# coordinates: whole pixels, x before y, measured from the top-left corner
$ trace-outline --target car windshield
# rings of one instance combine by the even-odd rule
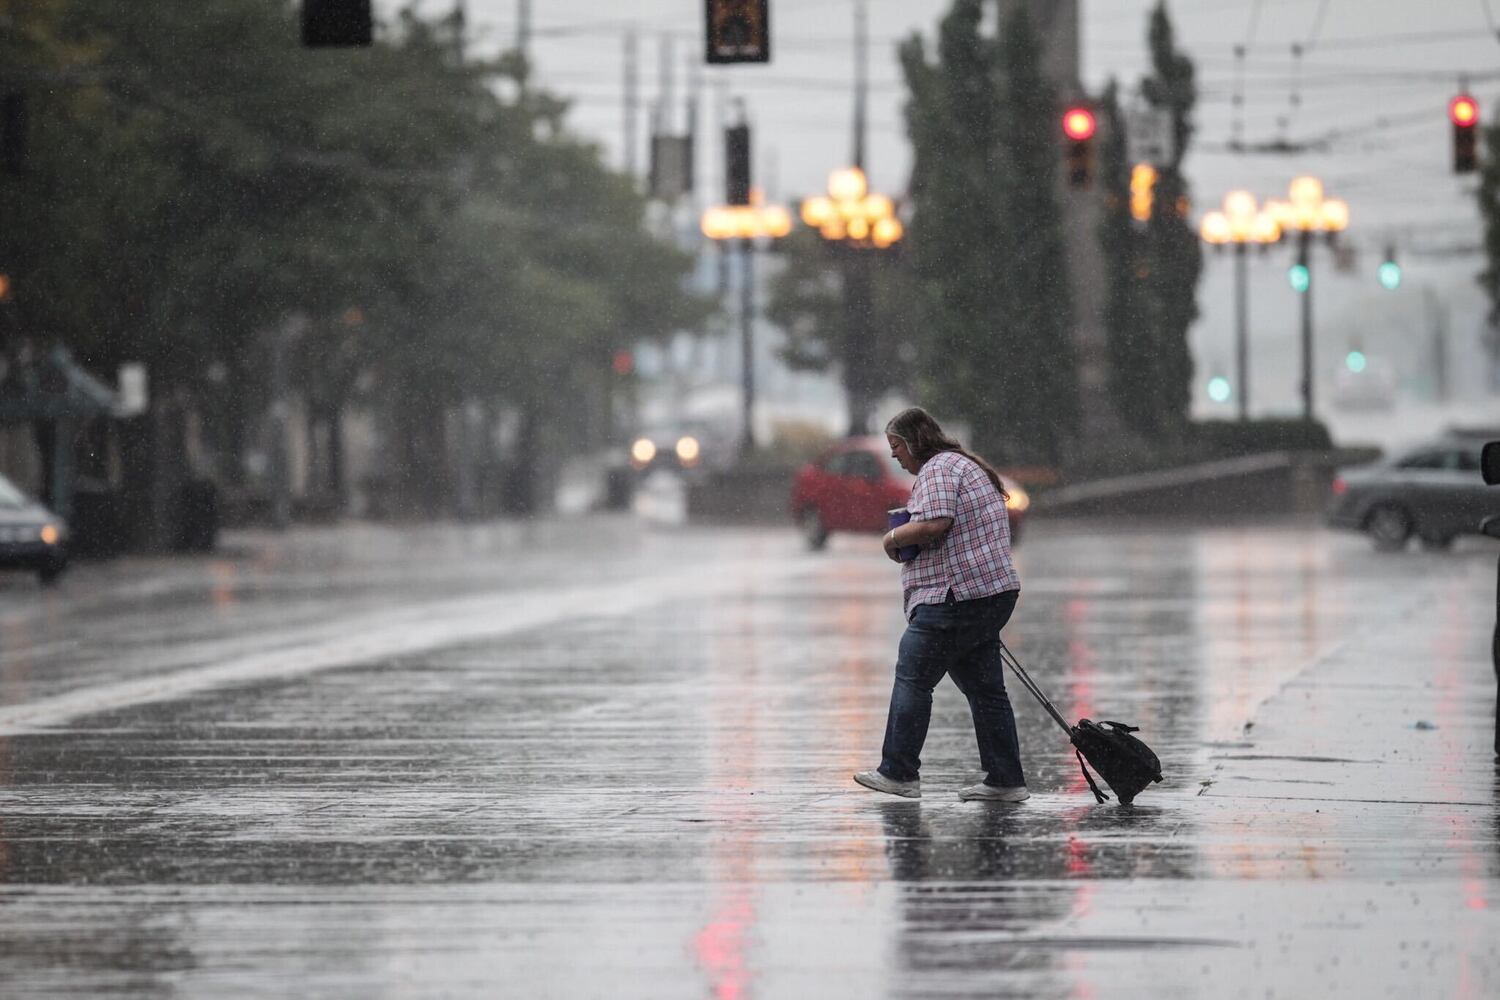
[[[15,486],[2,476],[0,476],[0,509],[19,509],[29,506],[27,499]]]

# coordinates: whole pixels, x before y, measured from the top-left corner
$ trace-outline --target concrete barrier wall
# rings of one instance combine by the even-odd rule
[[[1338,450],[1303,452],[1273,452],[1073,484],[1034,493],[1033,517],[1076,516],[1207,517],[1249,520],[1320,516],[1331,498],[1331,482],[1340,467],[1371,457],[1366,451]],[[733,470],[688,485],[688,517],[702,522],[790,524],[789,497],[794,473],[790,470]]]

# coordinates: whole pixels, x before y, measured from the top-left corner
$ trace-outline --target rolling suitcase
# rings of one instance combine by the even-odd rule
[[[1002,639],[1000,646],[1003,660],[1069,737],[1083,773],[1098,802],[1103,803],[1109,796],[1100,790],[1089,770],[1090,765],[1115,793],[1121,805],[1128,805],[1149,784],[1162,781],[1160,762],[1156,754],[1141,740],[1133,735],[1139,728],[1112,721],[1095,722],[1084,718],[1070,727],[1047,697],[1029,676]]]

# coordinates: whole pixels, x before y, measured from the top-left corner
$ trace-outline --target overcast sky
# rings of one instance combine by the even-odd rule
[[[1330,192],[1348,197],[1356,219],[1384,226],[1424,226],[1470,216],[1449,171],[1445,106],[1466,71],[1486,111],[1493,110],[1500,72],[1500,46],[1486,19],[1489,0],[1177,0],[1169,4],[1183,48],[1197,63],[1203,96],[1198,109],[1199,140],[1188,164],[1198,202],[1214,201],[1230,186],[1246,186],[1264,196],[1281,193],[1293,174],[1309,170],[1327,177]],[[714,81],[725,81],[732,95],[745,97],[754,123],[763,176],[786,198],[820,189],[827,172],[850,155],[854,0],[772,0],[773,64],[701,69],[710,121]],[[541,82],[574,99],[573,128],[601,142],[616,165],[624,161],[624,32],[634,24],[640,36],[641,142],[659,83],[662,42],[671,41],[679,106],[702,48],[702,0],[532,0],[533,56]],[[867,0],[871,25],[870,172],[877,187],[898,193],[905,186],[911,161],[901,116],[904,90],[893,49],[896,41],[917,30],[931,36],[948,0]],[[1144,27],[1151,0],[1083,0],[1083,69],[1086,85],[1096,89],[1112,76],[1133,87],[1145,65]],[[1243,91],[1242,135],[1246,142],[1331,139],[1330,150],[1291,157],[1227,153],[1223,147],[1233,134],[1235,90]],[[466,0],[481,46],[513,43],[518,0]],[[1235,46],[1246,46],[1242,75],[1236,70]],[[425,10],[443,11],[449,0],[426,0]],[[1299,72],[1292,45],[1304,48]]]
[[[1368,324],[1367,315],[1412,307],[1410,322],[1422,322],[1419,305],[1369,298],[1373,285],[1362,278],[1388,243],[1396,243],[1413,279],[1460,298],[1461,311],[1479,309],[1472,282],[1479,258],[1443,256],[1437,252],[1478,241],[1478,221],[1470,194],[1476,182],[1452,176],[1446,105],[1466,73],[1487,120],[1500,104],[1500,49],[1490,17],[1500,0],[1173,0],[1169,4],[1181,46],[1196,62],[1202,95],[1196,117],[1199,131],[1186,166],[1197,210],[1216,205],[1228,189],[1246,187],[1262,198],[1283,195],[1292,176],[1316,172],[1351,207],[1350,241],[1363,251],[1360,274],[1346,277],[1344,288],[1322,285],[1320,328]],[[770,66],[702,67],[703,0],[532,0],[533,58],[540,82],[575,101],[571,126],[602,144],[611,163],[623,163],[625,33],[632,24],[639,34],[642,149],[658,82],[663,41],[671,42],[677,102],[686,94],[690,63],[704,80],[705,127],[713,127],[715,80],[746,101],[756,132],[758,181],[782,200],[817,192],[850,152],[855,0],[772,0],[773,62]],[[905,95],[894,44],[914,31],[930,37],[949,0],[867,0],[872,43],[868,165],[874,187],[893,194],[904,192],[911,164],[901,113]],[[1082,0],[1083,82],[1095,91],[1112,77],[1133,88],[1146,65],[1145,29],[1153,0]],[[1196,332],[1202,367],[1224,364],[1229,354],[1228,265],[1211,260],[1202,295],[1205,319]],[[1273,353],[1296,354],[1280,260],[1257,270],[1255,298],[1276,303],[1259,309],[1259,326],[1274,308]],[[481,48],[514,44],[519,0],[465,0]],[[1228,152],[1238,116],[1239,133],[1249,145],[1279,139],[1328,145],[1293,156]],[[1290,376],[1263,383],[1263,395],[1291,405],[1296,395]],[[451,0],[424,0],[429,14],[451,9]],[[704,153],[709,169],[717,170],[717,143]],[[1361,334],[1346,329],[1336,335],[1339,344]],[[1243,94],[1242,113],[1235,112],[1235,93]]]

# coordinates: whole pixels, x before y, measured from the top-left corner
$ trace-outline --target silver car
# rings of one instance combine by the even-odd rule
[[[1366,531],[1377,549],[1394,552],[1403,548],[1414,535],[1427,549],[1447,548],[1458,534],[1479,533],[1480,522],[1489,515],[1500,514],[1500,493],[1484,483],[1479,460],[1486,436],[1451,435],[1427,443],[1370,465],[1343,471],[1332,483],[1333,498],[1326,519],[1330,527]]]
[[[29,498],[4,477],[0,475],[0,569],[21,569],[33,571],[43,583],[52,583],[68,565],[68,527],[61,518]]]

